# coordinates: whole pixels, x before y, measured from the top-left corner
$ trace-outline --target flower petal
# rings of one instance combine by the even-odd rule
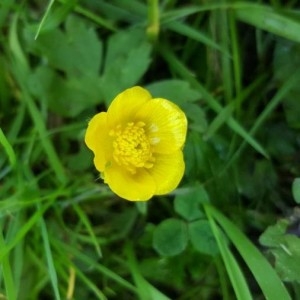
[[[94,163],[98,171],[103,172],[107,163],[111,160],[112,152],[112,143],[111,138],[108,134],[107,121],[107,113],[102,112],[95,115],[90,121],[87,128],[85,136],[85,142],[88,147],[93,151],[95,156],[94,159]]]
[[[130,88],[119,94],[117,96],[112,102],[107,112],[108,114],[108,123],[110,128],[114,128],[118,125],[124,123],[131,122],[132,118],[139,109],[146,103],[151,99],[151,94],[147,90],[137,86],[134,87]]]
[[[172,191],[177,187],[181,180],[183,176],[185,168],[185,165],[182,151],[180,150],[170,154],[158,154],[154,157],[156,158],[155,163],[152,168],[148,170],[149,173],[153,178],[156,184],[156,189],[155,194],[158,195],[166,194]]]
[[[147,131],[153,151],[159,153],[171,153],[181,148],[185,142],[187,129],[187,120],[183,111],[175,104],[165,99],[160,98],[156,98],[145,103],[137,113],[134,119],[146,122]]]
[[[153,179],[148,172],[141,168],[137,170],[137,173],[133,174],[115,164],[110,165],[112,166],[107,167],[104,174],[104,179],[114,193],[123,198],[132,201],[145,201],[150,199],[154,195],[155,189],[155,184]]]

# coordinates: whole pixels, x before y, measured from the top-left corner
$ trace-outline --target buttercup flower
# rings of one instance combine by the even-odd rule
[[[183,175],[185,167],[182,150],[186,138],[187,124],[186,116],[178,106],[168,100],[160,98],[153,98],[146,89],[137,86],[128,89],[119,94],[112,102],[107,112],[98,113],[89,122],[85,137],[85,144],[94,152],[94,163],[105,183],[109,185],[113,192],[125,199],[133,201],[147,201],[154,195],[160,195],[169,193],[177,187]]]

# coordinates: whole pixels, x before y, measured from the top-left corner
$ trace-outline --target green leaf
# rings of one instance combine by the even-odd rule
[[[201,98],[201,94],[196,90],[192,88],[189,83],[183,80],[173,79],[163,80],[147,85],[147,89],[149,90],[153,97],[165,98],[181,106],[188,102],[195,102]]]
[[[190,239],[192,244],[195,249],[201,253],[211,255],[213,256],[219,253],[218,245],[217,244],[209,223],[207,220],[201,220],[190,223],[189,223],[188,227]]]
[[[96,104],[100,103],[101,96],[100,85],[100,81],[99,77],[85,76],[78,78],[74,77],[64,78],[54,71],[46,66],[40,66],[28,77],[28,84],[30,91],[36,98],[45,102],[50,110],[60,116],[69,117],[75,117],[85,109],[93,106]]]
[[[187,116],[193,123],[191,124],[192,128],[198,131],[203,132],[206,130],[207,124],[206,116],[202,107],[195,103],[190,102],[195,102],[201,99],[201,93],[191,87],[189,83],[183,80],[173,79],[163,80],[149,84],[146,87],[154,97],[167,99],[177,104],[183,109]]]
[[[275,258],[275,267],[281,278],[285,281],[295,281],[300,283],[300,275],[299,271],[300,259],[300,240],[298,236],[288,233],[292,231],[288,229],[290,224],[289,219],[280,219],[275,225],[269,226],[261,236],[259,240],[262,245],[270,247],[269,252],[272,253]],[[295,211],[295,216],[291,216],[290,219],[298,217],[296,209]]]
[[[182,109],[183,109],[187,116],[192,122],[189,123],[189,127],[192,129],[201,133],[204,133],[207,129],[207,121],[205,113],[201,106],[198,105],[200,104],[191,103],[187,103],[186,101],[186,103],[182,105]]]
[[[155,229],[153,235],[153,247],[160,255],[165,256],[172,256],[177,255],[183,252],[187,245],[188,241],[187,228],[186,223],[180,220],[170,218],[172,219],[167,219],[160,223]]]
[[[80,18],[72,16],[68,18],[65,24],[65,32],[59,29],[48,31],[40,34],[37,40],[35,42],[33,35],[33,30],[25,30],[24,34],[30,51],[42,56],[46,58],[49,65],[59,70],[65,71],[67,74],[79,77],[83,74],[88,75],[97,75],[100,70],[102,55],[102,42],[99,40],[93,27],[86,25]]]
[[[241,256],[244,260],[247,266],[248,266],[266,298],[266,299],[279,300],[285,299],[286,300],[292,300],[287,290],[283,284],[275,270],[262,254],[244,234],[240,230],[235,224],[217,210],[211,206],[205,204],[205,210],[207,214],[209,220],[213,219],[217,222],[224,231],[228,237],[234,245]]]
[[[284,235],[287,229],[289,222],[284,219],[280,219],[275,225],[271,226],[268,227],[261,236],[260,235],[259,241],[262,245],[270,247],[280,247],[279,245],[284,242]]]
[[[292,191],[294,199],[296,202],[296,203],[300,204],[300,178],[295,178],[292,185]]]
[[[200,208],[200,204],[207,203],[209,202],[209,198],[203,186],[197,185],[199,186],[197,186],[193,188],[189,188],[187,192],[185,193],[180,194],[175,197],[174,204],[174,208],[177,213],[188,221],[192,221],[196,219],[202,218],[205,216]]]
[[[102,43],[98,38],[96,32],[94,28],[90,26],[89,27],[79,18],[73,17],[69,17],[66,22],[66,42],[72,50],[69,54],[73,59],[77,59],[73,63],[76,67],[82,74],[95,75],[99,74],[102,57]]]
[[[300,283],[300,275],[299,271],[300,261],[300,241],[299,237],[292,235],[287,235],[285,243],[280,245],[281,247],[272,251],[275,257],[275,266],[280,276],[284,281],[295,282]]]
[[[150,61],[151,46],[147,40],[144,31],[137,29],[121,31],[111,36],[108,42],[104,71],[101,81],[101,86],[107,106],[111,102],[116,95],[125,89],[136,85],[148,68]]]
[[[65,19],[72,9],[74,9],[75,3],[76,5],[76,0],[70,0],[65,3],[62,3],[58,5],[54,5],[55,1],[56,0],[51,0],[48,5],[44,14],[37,28],[37,30],[35,36],[35,40],[36,40],[41,32],[52,30],[61,24]]]
[[[137,202],[136,203],[136,207],[139,213],[143,215],[146,215],[148,210],[148,202],[146,201],[139,201]]]

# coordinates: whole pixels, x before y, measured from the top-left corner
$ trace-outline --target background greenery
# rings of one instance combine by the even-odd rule
[[[137,0],[88,0],[30,1],[2,0],[0,4],[0,234],[0,299],[133,299],[152,300],[179,299],[266,299],[275,300],[300,299],[300,208],[300,119],[300,18],[299,1],[290,0],[254,1],[247,2],[224,0],[215,1]],[[181,184],[171,195],[156,197],[146,203],[132,203],[118,198],[101,182],[92,162],[92,155],[83,142],[87,122],[97,112],[105,110],[114,96],[126,88],[138,84],[148,88],[153,95],[167,98],[181,106],[189,120],[189,130],[185,148],[186,172]]]

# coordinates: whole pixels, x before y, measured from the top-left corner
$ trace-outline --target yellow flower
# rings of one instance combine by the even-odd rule
[[[125,199],[133,201],[147,201],[154,195],[167,194],[176,188],[183,176],[185,167],[182,150],[185,141],[187,128],[187,119],[182,110],[175,104],[165,99],[152,97],[148,91],[137,86],[128,89],[118,95],[112,102],[107,112],[98,113],[89,122],[85,137],[85,143],[94,152],[94,163],[101,176],[114,193]]]

